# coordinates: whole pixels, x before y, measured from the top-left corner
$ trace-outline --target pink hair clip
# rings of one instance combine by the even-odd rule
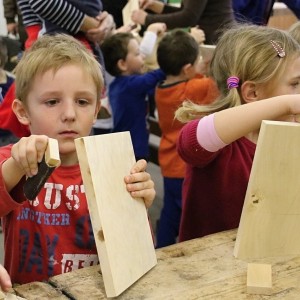
[[[285,55],[286,55],[284,50],[283,49],[278,43],[273,40],[269,41],[271,42],[271,44],[277,53],[277,55],[281,58],[285,57]]]
[[[239,78],[235,76],[232,76],[228,78],[227,81],[227,87],[229,90],[233,88],[238,88],[239,86]]]

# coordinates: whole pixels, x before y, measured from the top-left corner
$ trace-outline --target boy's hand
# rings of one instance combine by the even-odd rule
[[[197,27],[192,27],[190,30],[190,35],[192,35],[197,42],[199,44],[203,43],[205,40],[205,35],[204,31],[200,29]]]
[[[165,23],[156,22],[158,23],[154,23],[150,24],[147,28],[147,31],[151,31],[157,34],[158,35],[165,33],[165,32],[167,28]]]
[[[146,207],[148,208],[151,206],[155,196],[154,183],[151,178],[150,174],[145,171],[147,166],[147,162],[144,160],[140,160],[135,163],[135,164],[131,170],[130,175],[124,177],[126,178],[124,178],[127,188],[128,192],[130,192],[131,196],[137,198],[143,198]]]
[[[1,289],[5,292],[7,292],[12,286],[11,280],[9,275],[5,268],[0,264],[0,283]]]
[[[38,170],[38,163],[42,161],[48,142],[48,137],[44,135],[32,135],[30,136],[21,138],[20,141],[15,144],[12,148],[11,155],[15,162],[18,166],[24,173],[27,177],[31,177],[37,174]]]

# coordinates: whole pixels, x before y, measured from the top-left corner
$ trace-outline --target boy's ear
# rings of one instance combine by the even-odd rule
[[[189,64],[184,65],[182,69],[182,70],[184,74],[184,75],[189,76],[193,71],[194,73],[193,66],[190,62]]]
[[[101,100],[98,100],[96,104],[95,113],[93,123],[94,125],[97,119],[98,114],[101,108]]]
[[[122,59],[119,59],[117,63],[117,67],[123,72],[125,72],[127,69],[127,65],[126,60]]]
[[[28,125],[30,124],[30,120],[25,106],[23,102],[18,99],[15,99],[12,104],[12,109],[20,123],[24,125]]]
[[[253,102],[258,100],[257,92],[257,88],[258,88],[256,83],[252,81],[246,81],[242,84],[241,89],[241,95],[243,100],[247,103]]]

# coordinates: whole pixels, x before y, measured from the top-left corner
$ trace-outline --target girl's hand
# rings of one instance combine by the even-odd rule
[[[9,275],[5,268],[0,264],[0,283],[1,289],[5,292],[7,292],[12,286],[11,280]]]
[[[131,170],[130,175],[126,176],[124,179],[127,187],[127,191],[130,192],[131,196],[135,198],[143,198],[146,208],[149,208],[152,204],[156,193],[154,189],[154,183],[151,178],[150,174],[146,172],[147,162],[144,160],[138,160],[135,164]]]
[[[47,147],[48,141],[48,137],[44,135],[33,135],[21,138],[12,148],[11,155],[20,170],[22,170],[26,176],[31,177],[37,174],[38,170],[38,165],[42,160]]]

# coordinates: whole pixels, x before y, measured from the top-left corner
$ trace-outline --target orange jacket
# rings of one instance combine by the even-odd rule
[[[215,100],[219,93],[216,83],[210,78],[204,77],[201,75],[197,75],[197,77],[187,81],[183,81],[170,85],[159,85],[156,89],[155,97],[159,120],[159,125],[161,129],[162,133],[159,149],[159,162],[162,174],[164,177],[177,178],[183,178],[185,173],[185,164],[178,154],[176,148],[176,142],[180,131],[184,124],[174,119],[174,113],[184,100],[190,100],[193,102],[200,104],[207,104]]]

